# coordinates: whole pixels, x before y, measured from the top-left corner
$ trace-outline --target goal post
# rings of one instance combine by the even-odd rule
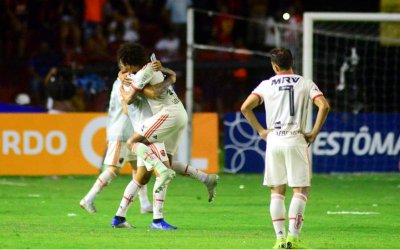
[[[400,48],[400,14],[396,13],[346,13],[324,12],[305,12],[303,18],[303,40],[302,71],[305,78],[312,79],[318,84],[318,78],[315,69],[325,67],[324,71],[329,71],[332,67],[321,65],[315,51],[316,45],[315,36],[318,32],[330,38],[341,39],[336,45],[338,50],[342,52],[343,43],[359,43],[364,57],[364,64],[369,65],[368,53],[375,54],[371,64],[375,64],[380,58],[384,63],[375,67],[384,69],[372,69],[373,78],[380,78],[375,81],[383,86],[399,84],[397,74],[398,66],[396,66],[399,62],[397,58]],[[343,165],[360,164],[359,168],[338,167],[338,172],[346,171],[353,172],[375,171],[379,172],[386,171],[395,171],[400,165],[396,166],[396,156],[399,152],[400,138],[398,134],[399,116],[398,104],[388,104],[387,103],[398,101],[397,87],[392,87],[388,90],[383,87],[382,95],[393,92],[393,97],[385,100],[385,97],[375,98],[374,102],[385,102],[390,107],[386,109],[385,107],[368,109],[362,114],[356,111],[349,115],[344,112],[336,116],[347,120],[352,115],[354,120],[352,126],[345,127],[360,130],[348,132],[342,139],[344,144],[348,147],[335,153],[341,158],[337,162],[329,164]],[[371,33],[360,34],[354,33],[347,28],[355,23],[365,24],[370,23],[376,26]],[[342,29],[332,31],[328,29],[316,30],[315,25],[317,23],[341,23]],[[382,23],[397,23],[393,31],[394,37],[382,37]],[[310,104],[307,125],[307,129],[311,131],[313,118],[312,104]],[[349,144],[354,142],[359,144],[353,146],[353,152],[349,156],[351,164],[340,155],[352,150]],[[320,155],[334,155],[333,147],[331,151],[327,150],[317,150]],[[344,78],[342,73],[352,65],[342,65],[340,78]],[[376,119],[372,129],[367,125],[370,118]],[[315,156],[316,147],[315,142],[309,154]],[[363,74],[369,74],[369,67],[363,65]],[[338,139],[331,144],[325,144],[334,147],[338,146]],[[372,169],[367,166],[381,164],[382,168],[376,167]],[[323,45],[324,49],[331,49],[332,45]],[[339,77],[336,75],[332,81],[336,82]],[[395,42],[388,46],[385,41]],[[322,172],[330,172],[331,170],[325,168]],[[342,127],[337,130],[343,129],[344,122],[340,121]],[[353,92],[361,91],[358,89],[352,89]],[[368,51],[373,45],[374,51]],[[366,44],[374,42],[372,46]],[[369,134],[357,132],[368,132],[369,128]],[[363,123],[355,120],[364,120]],[[356,138],[359,134],[360,141]],[[380,92],[375,88],[374,92]],[[346,34],[341,33],[344,29]],[[328,75],[330,72],[323,72]],[[340,98],[336,103],[341,102]],[[381,155],[386,154],[386,158]],[[383,164],[391,165],[390,167]]]

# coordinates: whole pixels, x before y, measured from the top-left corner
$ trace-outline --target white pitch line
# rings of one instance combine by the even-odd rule
[[[12,182],[8,181],[0,181],[0,185],[4,185],[15,186],[22,186],[20,187],[24,186],[27,186],[27,184],[25,183]]]
[[[357,215],[366,215],[381,214],[378,212],[369,212],[353,211],[341,211],[335,212],[327,211],[327,214],[330,215],[346,214]]]

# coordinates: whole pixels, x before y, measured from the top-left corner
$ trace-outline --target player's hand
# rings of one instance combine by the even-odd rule
[[[120,90],[120,94],[122,99],[122,104],[126,103],[124,104],[128,105],[131,104],[134,100],[136,92],[132,87],[133,86],[126,86],[122,84],[119,89]]]
[[[263,130],[259,132],[259,136],[266,141],[267,139],[268,134],[274,130],[271,129],[263,129]]]
[[[310,145],[315,141],[317,134],[311,132],[309,133],[303,133],[304,136],[306,141],[308,144],[309,145]]]
[[[160,61],[158,60],[156,60],[152,62],[151,65],[152,69],[155,71],[160,71],[162,69],[162,65]]]
[[[118,78],[122,83],[128,74],[128,72],[124,71],[119,71],[118,76]]]

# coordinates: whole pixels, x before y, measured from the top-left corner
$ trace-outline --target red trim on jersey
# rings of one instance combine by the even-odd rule
[[[153,153],[157,155],[156,156],[160,159],[161,159],[161,156],[157,148],[154,144],[150,144],[150,147]]]
[[[145,134],[144,136],[147,138],[149,138],[165,121],[168,117],[168,115],[162,115],[149,129]]]
[[[281,219],[276,219],[272,220],[272,222],[283,221],[285,221],[285,218],[279,218]]]
[[[250,94],[257,96],[255,97],[258,97],[259,101],[258,105],[259,103],[259,106],[262,102],[262,99],[260,95],[256,93],[255,94],[254,92]]]
[[[293,218],[289,218],[289,220],[296,220],[298,218],[295,217],[291,217]]]
[[[131,84],[132,88],[133,88],[137,91],[141,92],[144,90],[137,87],[133,84]]]
[[[323,96],[323,94],[319,94],[317,95],[312,98],[312,102],[314,102],[314,100],[318,97]]]

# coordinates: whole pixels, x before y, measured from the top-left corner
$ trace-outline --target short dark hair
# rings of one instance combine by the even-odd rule
[[[289,49],[281,48],[275,48],[270,51],[271,63],[273,63],[277,65],[283,70],[288,70],[293,67],[293,58],[290,50]]]
[[[145,49],[143,46],[137,43],[124,43],[120,48],[117,53],[117,57],[119,62],[120,60],[123,64],[131,66],[137,66],[141,67],[147,63],[147,57]]]

